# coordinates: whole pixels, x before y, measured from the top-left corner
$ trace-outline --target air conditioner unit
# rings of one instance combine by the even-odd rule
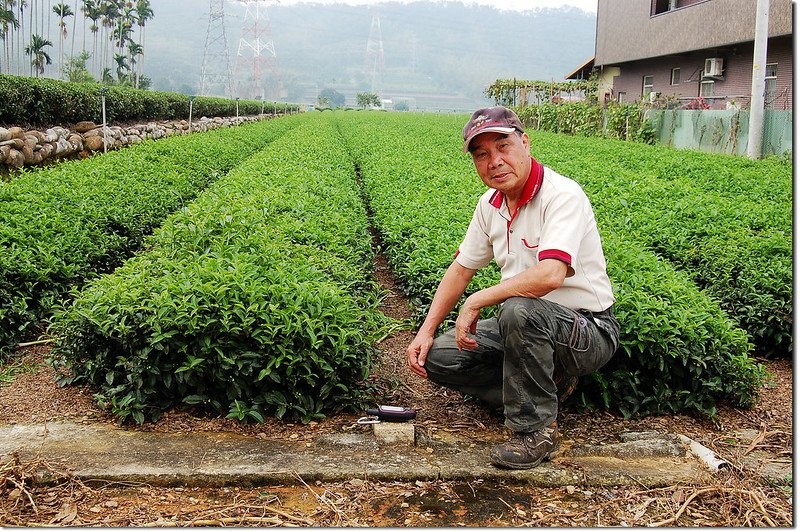
[[[721,77],[723,70],[723,58],[706,58],[704,68],[703,77]]]

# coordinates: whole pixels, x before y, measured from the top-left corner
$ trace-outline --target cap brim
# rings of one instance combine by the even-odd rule
[[[474,132],[465,139],[463,146],[463,152],[466,153],[469,151],[469,146],[472,140],[476,137],[484,133],[494,132],[497,133],[509,134],[515,132],[516,128],[512,127],[496,126],[488,126],[486,127]]]

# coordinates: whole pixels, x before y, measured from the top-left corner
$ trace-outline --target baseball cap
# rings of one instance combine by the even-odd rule
[[[465,153],[469,151],[469,144],[474,137],[480,134],[488,132],[493,132],[509,134],[515,131],[524,132],[523,127],[518,117],[515,112],[505,107],[499,106],[480,109],[474,112],[470,119],[464,127],[462,133],[464,140],[463,150]]]

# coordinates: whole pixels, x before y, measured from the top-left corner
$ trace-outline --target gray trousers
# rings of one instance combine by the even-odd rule
[[[477,350],[458,350],[453,328],[436,338],[424,365],[430,380],[479,399],[491,406],[503,408],[507,427],[516,432],[532,432],[548,425],[557,418],[558,406],[557,392],[554,376],[558,371],[574,377],[589,374],[608,362],[619,345],[619,325],[611,309],[602,312],[576,311],[543,299],[516,297],[504,301],[497,317],[478,321],[476,336]]]

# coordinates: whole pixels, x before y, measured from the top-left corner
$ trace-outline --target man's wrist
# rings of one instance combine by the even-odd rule
[[[439,325],[434,326],[424,323],[419,329],[417,335],[418,336],[423,335],[433,337]]]

